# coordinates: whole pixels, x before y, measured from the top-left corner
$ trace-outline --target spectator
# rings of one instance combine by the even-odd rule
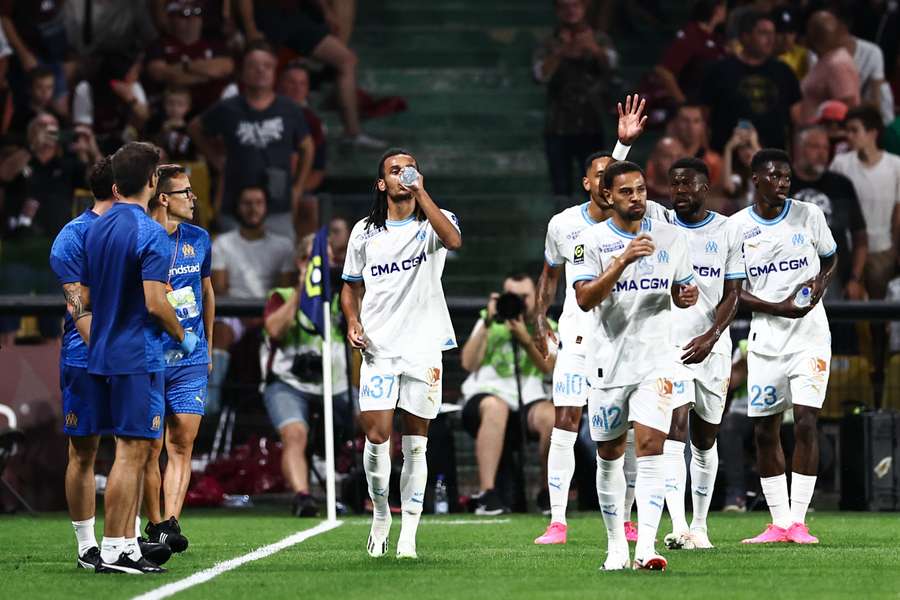
[[[759,142],[768,147],[785,148],[790,124],[790,109],[801,97],[798,81],[788,66],[773,58],[775,27],[770,17],[753,10],[744,13],[737,24],[741,48],[735,55],[726,57],[710,67],[704,80],[701,93],[702,103],[710,108],[711,146],[716,151],[723,150],[731,132],[740,120],[749,120],[758,132]]]
[[[203,37],[203,7],[195,2],[183,0],[169,3],[166,9],[173,34],[166,35],[157,43],[152,46],[147,58],[147,72],[150,79],[161,87],[175,86],[189,88],[193,102],[193,110],[199,113],[205,110],[219,99],[225,86],[234,71],[234,62],[228,54],[224,44],[220,39]]]
[[[220,235],[213,242],[211,279],[216,297],[251,298],[264,298],[272,288],[291,285],[294,268],[292,243],[285,237],[270,232],[266,225],[267,199],[265,190],[258,186],[249,186],[239,191],[236,213],[240,228]],[[212,357],[213,368],[210,376],[208,406],[212,412],[218,411],[221,405],[221,386],[227,373],[230,359],[229,350],[233,344],[241,339],[246,328],[258,325],[258,320],[248,319],[227,318],[217,322],[214,329]]]
[[[324,123],[321,119],[309,105],[308,100],[310,85],[309,72],[300,62],[294,61],[286,66],[279,79],[279,93],[293,101],[301,107],[314,144],[314,156],[311,170],[303,187],[307,192],[312,193],[320,188],[326,175],[327,152],[327,141]]]
[[[304,193],[303,184],[308,177],[313,160],[314,146],[301,110],[294,103],[275,92],[275,74],[277,59],[272,47],[264,43],[248,45],[241,67],[242,93],[219,101],[189,123],[188,132],[200,151],[216,169],[224,181],[215,203],[220,224],[224,230],[234,229],[235,223],[232,217],[240,190],[248,186],[265,185],[268,202],[269,227],[272,231],[293,239],[298,226],[300,200]],[[218,138],[224,141],[224,156],[209,138]]]
[[[670,188],[668,176],[669,170],[673,163],[680,158],[687,156],[687,151],[680,141],[673,137],[667,136],[660,139],[654,147],[648,160],[645,179],[647,188],[647,199],[655,201],[670,207]]]
[[[310,495],[309,470],[306,454],[312,412],[321,410],[323,399],[322,376],[322,352],[323,340],[305,314],[299,310],[299,301],[305,281],[314,235],[302,237],[297,248],[296,266],[300,276],[293,287],[278,287],[269,292],[264,314],[265,339],[260,350],[260,360],[264,381],[264,402],[273,426],[278,430],[283,446],[281,467],[284,477],[294,496],[292,512],[297,517],[316,517],[319,509],[316,500]],[[336,294],[332,303],[332,370],[335,437],[336,444],[340,444],[353,427],[343,339],[340,324],[340,298]]]
[[[340,272],[343,266],[345,259],[350,236],[350,225],[347,219],[342,216],[333,216],[330,221],[329,226],[329,241],[330,247],[333,257],[329,264]]]
[[[140,56],[124,53],[102,55],[96,74],[89,80],[83,80],[76,86],[73,100],[72,117],[74,123],[91,126],[104,153],[111,154],[126,142],[136,139],[150,115],[146,94],[139,80],[142,62]]]
[[[891,123],[894,119],[894,98],[890,85],[886,82],[884,54],[879,46],[871,42],[853,35],[848,30],[846,24],[842,21],[838,21],[838,26],[842,34],[842,42],[852,56],[858,72],[862,102],[873,105],[878,108],[885,124]]]
[[[528,433],[538,437],[541,464],[542,482],[546,481],[546,463],[551,431],[554,424],[554,408],[544,388],[543,379],[552,372],[555,356],[544,359],[533,343],[530,332],[535,302],[535,284],[527,274],[513,274],[503,281],[503,294],[514,294],[523,300],[524,312],[516,318],[504,321],[496,319],[499,294],[492,294],[461,353],[462,367],[471,374],[463,384],[462,392],[466,399],[462,414],[464,426],[475,439],[475,449],[478,466],[480,492],[476,499],[476,514],[493,515],[507,511],[505,501],[495,489],[497,473],[503,457],[508,458],[520,442],[520,417],[513,343],[518,345],[518,369],[521,386],[521,402],[524,407]],[[549,511],[549,494],[545,487],[538,496],[538,506]]]
[[[691,156],[703,160],[709,171],[709,180],[712,187],[717,187],[721,184],[722,164],[722,156],[708,147],[708,133],[706,120],[701,105],[687,103],[679,107],[672,122],[671,133],[674,138],[680,142],[684,150],[683,156]]]
[[[28,98],[28,102],[15,108],[9,127],[9,132],[13,143],[24,145],[27,143],[26,130],[30,122],[40,114],[45,113],[53,114],[60,121],[60,115],[56,113],[53,102],[54,82],[54,73],[48,68],[41,65],[31,70],[28,74],[30,92]]]
[[[47,67],[54,73],[54,85],[53,100],[56,113],[62,115],[68,115],[67,86],[63,63],[67,49],[67,37],[62,23],[61,12],[65,0],[1,0],[0,5],[0,23],[16,57],[10,72],[10,85],[14,92],[27,89],[25,79],[30,71],[41,64]],[[27,99],[22,96],[16,99],[16,105],[26,104]]]
[[[783,62],[789,66],[798,80],[802,81],[815,63],[815,55],[804,45],[797,42],[797,36],[800,32],[802,25],[799,11],[790,7],[782,7],[775,10],[771,17],[776,27],[775,46],[775,55]]]
[[[192,101],[191,93],[187,88],[171,87],[166,89],[163,98],[163,113],[161,123],[157,126],[150,124],[148,128],[153,134],[154,143],[165,152],[166,160],[173,162],[193,161],[197,159],[195,146],[188,133],[186,118],[191,109]]]
[[[573,164],[579,174],[587,156],[604,145],[603,119],[609,79],[617,61],[617,56],[605,34],[594,31],[585,19],[585,0],[554,0],[558,22],[557,28],[534,53],[533,72],[537,81],[547,85],[547,106],[544,132],[546,153],[554,195],[569,196],[573,193]]]
[[[756,130],[749,121],[742,121],[733,131],[731,136],[726,144],[723,155],[723,171],[722,180],[723,190],[728,200],[722,212],[729,215],[751,204],[754,192],[751,180],[751,163],[753,155],[761,149]]]
[[[386,142],[371,137],[363,133],[360,125],[356,78],[358,58],[338,37],[329,33],[328,26],[317,23],[304,14],[297,1],[271,0],[238,0],[237,7],[248,40],[253,41],[264,37],[277,46],[286,46],[303,57],[311,57],[337,70],[336,88],[344,129],[343,141],[364,148],[382,149],[387,146]]]
[[[663,54],[661,62],[657,64],[654,70],[671,99],[677,104],[682,104],[696,97],[700,90],[705,69],[711,64],[722,58],[725,54],[721,37],[716,30],[726,19],[726,2],[722,0],[697,0],[693,6],[688,24],[676,33],[676,38]]]
[[[829,163],[836,155],[850,150],[847,140],[846,131],[844,127],[844,122],[849,109],[844,103],[836,100],[831,100],[821,104],[818,109],[813,124],[820,125],[824,128],[828,135],[830,151],[829,156]]]
[[[860,104],[860,86],[859,77],[852,57],[842,44],[841,27],[832,14],[825,11],[816,11],[809,20],[807,28],[807,40],[811,49],[817,54],[818,60],[800,84],[803,98],[796,113],[795,122],[799,125],[805,125],[814,120],[819,106],[825,101],[838,100],[852,108]]]
[[[101,56],[111,53],[123,52],[134,55],[146,48],[158,38],[158,33],[152,22],[147,1],[121,0],[65,0],[62,15],[70,50],[85,63],[90,63],[93,56]],[[86,21],[86,15],[90,15],[90,22]]]
[[[12,232],[19,229],[51,241],[64,225],[73,218],[74,210],[73,199],[77,188],[86,186],[86,175],[89,167],[101,157],[89,129],[78,129],[72,152],[60,143],[60,130],[57,118],[48,112],[33,118],[27,129],[28,146],[12,152],[0,165],[0,181],[6,184],[5,206],[8,219],[7,226]]]
[[[862,106],[848,112],[846,122],[848,140],[852,150],[835,156],[830,170],[845,176],[853,182],[868,232],[868,254],[865,265],[865,287],[871,299],[884,299],[889,282],[896,270],[897,244],[900,231],[900,157],[883,151],[879,146],[879,138],[884,128],[880,113],[874,107]]]

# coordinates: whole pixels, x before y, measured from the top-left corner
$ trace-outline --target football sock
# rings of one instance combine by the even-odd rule
[[[685,443],[667,439],[664,443],[663,453],[665,464],[665,501],[672,523],[673,533],[683,533],[688,531],[688,524],[686,520],[684,495],[686,480],[686,468],[684,456]]]
[[[142,535],[141,528],[141,519],[139,515],[135,517],[135,537],[139,539]]]
[[[692,457],[690,465],[692,496],[693,519],[691,525],[691,529],[707,530],[707,516],[712,498],[718,467],[718,457],[717,446],[715,442],[710,449],[702,450],[691,444]]]
[[[597,455],[596,483],[601,514],[607,531],[609,551],[622,551],[629,552],[624,528],[624,513],[623,508],[626,484],[623,468],[624,457],[613,460],[605,460]]]
[[[375,517],[383,519],[388,511],[388,497],[391,467],[390,446],[390,439],[380,444],[373,444],[367,439],[365,443],[364,454],[364,467],[368,484],[368,491],[373,503]]]
[[[417,529],[423,508],[424,497],[428,472],[426,456],[427,444],[427,436],[405,435],[402,438],[402,449],[404,460],[402,468],[400,481],[402,520],[400,540],[414,543]]]
[[[665,467],[665,457],[661,455],[637,457],[637,475],[635,493],[638,510],[638,539],[635,551],[635,558],[642,558],[655,554],[655,539],[664,504],[665,494],[665,478],[663,474]]]
[[[785,474],[772,477],[760,477],[762,490],[770,511],[772,519],[772,523],[776,526],[787,529],[791,524],[791,513],[789,501],[787,481]]]
[[[124,539],[124,551],[130,554],[131,559],[136,561],[143,557],[136,537],[129,537]]]
[[[817,478],[815,475],[810,476],[792,472],[790,508],[791,518],[792,523],[805,523],[805,517],[812,498]]]
[[[75,533],[78,549],[78,555],[83,556],[86,551],[93,547],[98,547],[94,529],[95,523],[95,517],[81,521],[72,521],[72,525]]]
[[[624,521],[630,521],[635,499],[635,485],[637,470],[634,441],[634,429],[629,429],[627,433],[626,442],[626,447],[624,457],[624,474],[626,482],[626,492],[624,502]]]
[[[566,511],[571,481],[575,468],[574,445],[577,439],[577,432],[572,432],[553,427],[551,434],[547,465],[548,471],[548,484],[551,512],[551,522],[566,524]]]
[[[113,563],[117,561],[120,555],[125,549],[125,538],[121,537],[106,537],[104,536],[100,547],[101,551],[101,560],[106,563]]]

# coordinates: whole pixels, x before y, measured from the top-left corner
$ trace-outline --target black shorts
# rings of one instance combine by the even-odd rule
[[[461,412],[461,416],[464,429],[474,438],[477,434],[480,424],[480,404],[485,397],[495,395],[487,393],[478,393],[467,399]],[[519,444],[520,436],[519,411],[510,410],[505,433],[505,444],[513,448]],[[530,411],[542,400],[537,400],[524,406],[526,422]],[[528,432],[527,436],[529,440],[536,440],[537,436],[533,432]]]
[[[329,28],[324,24],[316,22],[299,10],[284,9],[271,7],[262,7],[257,5],[254,14],[257,26],[265,35],[268,40],[277,46],[286,46],[301,55],[306,57],[310,56],[314,50],[330,32]]]

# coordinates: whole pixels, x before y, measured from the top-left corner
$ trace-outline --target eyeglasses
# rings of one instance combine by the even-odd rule
[[[191,187],[189,187],[179,190],[174,190],[167,192],[162,192],[168,195],[185,194],[186,197],[195,197]]]

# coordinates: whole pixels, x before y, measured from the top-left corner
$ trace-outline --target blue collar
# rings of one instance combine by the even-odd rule
[[[774,225],[785,219],[791,208],[792,201],[789,197],[785,202],[782,212],[773,219],[765,219],[758,214],[755,210],[755,204],[749,207],[749,211],[752,218],[759,223],[768,226]]]
[[[589,210],[590,200],[581,205],[581,211],[582,215],[585,220],[589,225],[594,225],[600,222],[595,220],[590,216]]]
[[[405,225],[414,221],[415,219],[415,213],[407,218],[399,221],[386,220],[385,222],[386,226],[396,227]]]
[[[700,228],[710,223],[715,217],[715,213],[713,211],[709,211],[706,217],[700,221],[696,223],[687,223],[680,220],[676,214],[674,220],[677,225],[684,228],[693,229]]]
[[[632,234],[622,230],[617,227],[610,217],[606,222],[611,230],[616,234],[627,239],[635,239],[637,234]],[[640,231],[651,231],[651,222],[649,218],[642,218]]]

